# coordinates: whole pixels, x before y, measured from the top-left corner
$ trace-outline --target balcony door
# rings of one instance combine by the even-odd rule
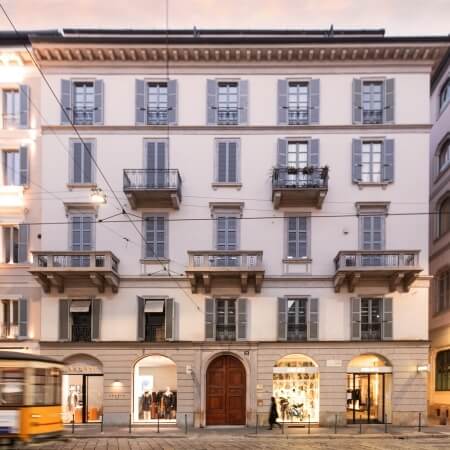
[[[169,186],[168,171],[167,172],[168,164],[168,155],[166,142],[162,141],[158,142],[151,141],[153,142],[147,142],[146,149],[146,187],[151,188],[163,188]]]
[[[219,215],[216,219],[216,250],[221,251],[233,251],[238,249],[238,225],[239,218],[233,215]],[[220,266],[239,266],[239,257],[235,255],[224,255],[216,257],[215,265]]]
[[[365,215],[360,218],[361,238],[361,244],[362,250],[377,251],[384,250],[385,242],[385,217],[381,214],[377,215]],[[384,264],[384,257],[380,254],[373,254],[371,255],[366,255],[362,256],[362,265],[369,266],[379,266]]]
[[[71,250],[75,252],[80,251],[89,251],[93,249],[93,231],[94,217],[89,214],[81,214],[79,215],[75,215],[71,217]],[[71,267],[88,267],[90,263],[90,256],[81,256],[73,255],[71,258]]]

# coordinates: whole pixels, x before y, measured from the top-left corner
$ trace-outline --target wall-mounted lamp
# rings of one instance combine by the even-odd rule
[[[99,204],[105,204],[107,200],[106,194],[105,194],[101,188],[92,188],[90,196],[91,200],[92,203]]]
[[[191,375],[193,373],[192,366],[190,365],[186,365],[186,373],[187,375]]]
[[[113,387],[117,388],[122,386],[122,382],[119,380],[117,379],[113,381],[112,384]]]
[[[430,364],[425,364],[421,365],[418,365],[417,368],[417,372],[420,373],[426,372],[430,372]]]

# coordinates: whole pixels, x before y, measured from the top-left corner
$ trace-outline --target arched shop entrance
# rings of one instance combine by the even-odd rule
[[[277,403],[279,414],[279,421],[286,422],[319,422],[319,370],[317,364],[310,358],[301,354],[291,354],[280,359],[273,368],[273,394]]]
[[[245,425],[246,421],[246,374],[244,366],[239,359],[231,355],[223,355],[214,359],[208,366],[206,377],[206,425]]]
[[[176,422],[177,400],[177,381],[176,364],[170,359],[166,357],[158,355],[151,355],[143,358],[136,363],[134,368],[133,399],[133,422],[139,422],[150,423],[159,421],[163,423],[167,423]]]
[[[392,387],[392,368],[389,362],[380,356],[371,354],[366,354],[354,358],[350,363],[347,370],[347,422],[352,423],[383,423],[391,421],[391,411],[392,407],[391,403]]]
[[[77,424],[83,423],[98,422],[102,421],[103,409],[103,371],[102,364],[95,358],[88,355],[75,355],[68,358],[64,361],[66,365],[62,379],[62,393],[63,419],[64,423],[70,423],[73,421]]]

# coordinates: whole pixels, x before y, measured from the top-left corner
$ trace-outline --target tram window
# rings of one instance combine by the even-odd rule
[[[34,405],[45,405],[46,403],[45,399],[46,383],[45,369],[35,369],[34,380]]]
[[[61,389],[60,382],[61,384],[60,371],[57,369],[35,369],[34,380],[34,405],[55,405],[61,403]]]
[[[17,369],[0,369],[0,406],[18,405],[22,405],[24,400],[24,374],[23,370]]]

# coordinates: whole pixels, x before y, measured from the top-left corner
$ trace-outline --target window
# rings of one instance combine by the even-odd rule
[[[216,249],[219,251],[232,251],[237,250],[239,245],[238,241],[238,237],[240,221],[239,217],[234,215],[218,213],[215,219],[216,233]],[[221,255],[215,257],[214,264],[217,266],[236,266],[240,265],[240,259],[238,255]]]
[[[1,329],[1,339],[16,339],[19,335],[19,301],[6,299],[7,300],[1,300],[1,312],[2,316]]]
[[[445,170],[450,164],[450,141],[445,143],[439,154],[439,172],[441,172]]]
[[[23,406],[24,402],[24,370],[19,368],[0,368],[0,402],[2,406]]]
[[[17,186],[21,185],[20,174],[20,154],[18,150],[7,150],[3,152],[3,177],[4,185]]]
[[[440,110],[442,110],[450,101],[450,79],[448,79],[445,83],[440,92]]]
[[[156,125],[167,124],[168,118],[168,86],[166,82],[152,82],[147,85],[148,98],[147,101],[147,124],[152,125]]]
[[[309,124],[309,82],[289,82],[288,87],[288,124],[292,125]]]
[[[72,141],[71,169],[70,182],[73,184],[94,184],[94,166],[92,162],[94,155],[94,142],[83,140],[83,142],[77,141]]]
[[[287,258],[304,258],[308,257],[308,236],[309,232],[308,227],[308,217],[289,217],[286,219],[287,223]]]
[[[15,128],[19,126],[20,116],[20,97],[18,89],[4,89],[3,92],[3,128]]]
[[[435,391],[450,391],[450,350],[445,350],[437,353],[436,358],[436,370]]]
[[[442,236],[450,230],[450,195],[441,202],[439,206],[438,223],[438,237]]]
[[[436,312],[440,312],[448,310],[450,307],[450,269],[441,272],[437,275],[435,284],[436,290]]]
[[[377,298],[361,298],[361,340],[381,340],[382,332],[382,309],[383,299]]]
[[[308,298],[299,298],[297,299],[288,299],[287,302],[287,340],[298,341],[306,340],[308,335],[307,330],[307,306]]]
[[[94,122],[94,111],[95,107],[94,90],[94,82],[88,82],[85,81],[81,82],[73,82],[73,122],[77,125],[92,125]]]
[[[64,299],[59,299],[59,338],[61,341],[84,342],[90,342],[100,339],[100,323],[101,309],[101,299],[82,299],[78,300]]]
[[[379,141],[367,142],[364,141],[362,144],[361,163],[361,181],[369,183],[380,183],[382,180],[382,168],[381,166],[382,150],[383,143]]]
[[[217,118],[218,124],[238,124],[239,119],[238,114],[239,109],[238,82],[219,82],[218,85]]]
[[[361,239],[361,250],[383,250],[385,240],[384,236],[385,224],[385,216],[381,214],[373,215],[365,214],[360,217]]]
[[[72,342],[91,342],[91,302],[88,300],[75,300],[71,302],[70,308],[71,330],[71,338]]]
[[[19,263],[19,230],[18,226],[2,226],[3,234],[3,246],[4,252],[3,261],[6,263]]]
[[[37,405],[56,405],[60,404],[61,394],[61,370],[54,368],[49,369],[34,369],[34,386],[32,390],[33,398],[32,404]]]
[[[230,341],[236,340],[236,300],[232,299],[216,299],[216,341]]]
[[[145,310],[144,308],[145,316],[145,322],[144,326],[145,332],[144,340],[147,342],[161,342],[165,340],[165,300],[147,300],[145,303]]]
[[[78,214],[75,214],[70,217],[70,240],[71,238],[70,246],[72,251],[76,252],[85,251],[89,251],[94,249],[94,227],[95,219],[92,214],[82,213]],[[71,267],[89,267],[90,263],[90,255],[73,255],[71,258]]]
[[[362,83],[362,99],[363,119],[363,123],[368,124],[377,124],[383,122],[383,109],[384,83],[382,82],[367,81]]]
[[[167,258],[167,218],[162,215],[156,215],[152,216],[146,216],[144,224],[145,242],[145,248],[144,257],[148,259]]]
[[[221,183],[238,183],[239,179],[238,167],[239,155],[238,141],[220,141],[217,143],[216,170],[216,182]]]

